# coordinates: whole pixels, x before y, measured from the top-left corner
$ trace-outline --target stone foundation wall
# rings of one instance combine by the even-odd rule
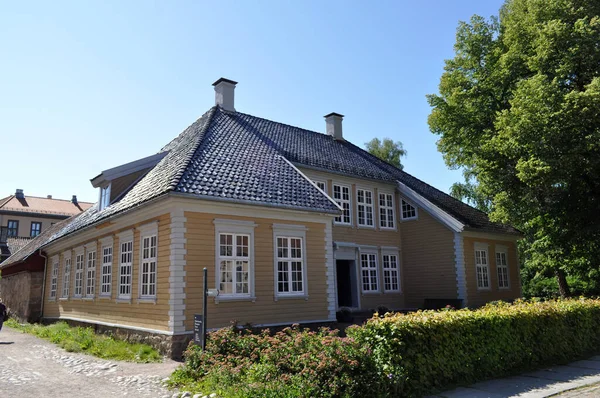
[[[95,333],[107,335],[130,342],[147,344],[158,350],[161,354],[176,360],[181,359],[183,353],[192,339],[194,335],[166,335],[118,327],[108,326],[85,322],[69,320],[63,320],[72,326],[89,327],[94,329]],[[59,321],[55,319],[44,319],[43,321],[45,324]]]
[[[9,310],[10,315],[22,322],[37,322],[41,317],[42,296],[43,282],[43,272],[35,272],[25,271],[20,273],[3,276],[0,280],[0,297]]]

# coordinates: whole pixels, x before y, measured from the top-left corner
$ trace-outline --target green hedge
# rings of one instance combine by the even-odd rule
[[[561,364],[597,351],[600,347],[600,300],[581,299],[543,302],[531,302],[519,301],[513,304],[501,303],[490,304],[478,310],[440,311],[422,311],[405,315],[389,314],[382,318],[372,318],[366,325],[349,329],[348,333],[361,343],[371,348],[373,365],[384,396],[417,396],[458,384],[465,384],[509,374],[550,364]]]

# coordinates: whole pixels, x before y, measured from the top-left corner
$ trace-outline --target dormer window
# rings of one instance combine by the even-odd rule
[[[100,191],[99,210],[101,210],[109,206],[110,202],[110,191],[111,185],[109,184],[105,186],[100,188]]]

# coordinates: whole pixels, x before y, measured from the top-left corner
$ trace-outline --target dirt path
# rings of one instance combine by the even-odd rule
[[[143,397],[172,397],[176,392],[168,390],[162,386],[162,380],[170,375],[179,363],[166,359],[164,363],[152,364],[139,364],[116,361],[107,361],[83,354],[69,353],[51,343],[33,336],[5,327],[0,332],[0,396],[4,398],[21,397],[25,396],[55,398],[61,397],[108,397],[112,396]]]

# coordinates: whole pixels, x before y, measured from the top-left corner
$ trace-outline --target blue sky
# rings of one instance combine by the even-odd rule
[[[103,170],[155,153],[215,103],[212,83],[221,76],[236,80],[236,110],[323,133],[325,126],[323,115],[333,112],[344,113],[344,136],[359,146],[374,137],[387,137],[402,141],[409,154],[403,161],[406,171],[445,191],[462,176],[459,171],[449,171],[435,145],[437,137],[429,132],[426,120],[430,110],[424,95],[436,92],[445,59],[452,57],[457,23],[475,14],[486,16],[495,15],[503,2],[498,0],[362,1],[194,1],[51,1],[4,2],[0,14],[0,127],[3,169],[0,198],[20,187],[29,195],[69,198],[76,193],[81,200],[97,201],[97,193],[88,181]]]

